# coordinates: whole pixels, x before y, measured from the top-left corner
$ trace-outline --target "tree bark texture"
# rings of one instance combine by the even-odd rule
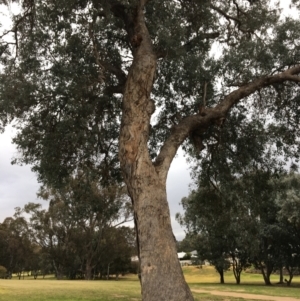
[[[279,284],[283,284],[284,282],[283,272],[283,268],[284,267],[280,266],[279,271]]]
[[[177,256],[175,241],[172,231],[166,193],[166,180],[170,165],[179,147],[192,131],[200,128],[204,131],[213,123],[222,122],[230,109],[242,99],[265,87],[288,80],[294,82],[300,82],[298,75],[300,71],[300,66],[298,65],[275,75],[266,76],[256,79],[238,88],[224,97],[220,103],[213,108],[205,108],[204,112],[182,118],[172,129],[154,162],[150,158],[148,148],[148,140],[151,116],[155,110],[155,106],[150,97],[155,77],[157,58],[153,49],[151,39],[144,20],[143,9],[148,0],[140,0],[133,15],[127,15],[124,9],[120,11],[117,6],[112,4],[111,8],[114,14],[124,22],[133,54],[133,62],[127,76],[125,87],[123,91],[122,118],[120,134],[119,157],[124,180],[127,186],[133,205],[137,235],[138,250],[140,259],[142,295],[143,301],[174,300],[182,301],[193,300],[193,297],[185,281]],[[221,284],[225,277],[221,275]]]
[[[289,278],[288,280],[285,280],[287,284],[287,286],[290,286],[293,278],[294,274],[293,268],[288,267],[286,268],[288,272]]]
[[[220,276],[220,284],[224,284],[225,283],[224,276],[224,271],[222,270],[223,271],[218,271]]]
[[[236,284],[240,284],[240,281],[242,269],[239,263],[239,260],[235,258],[233,258],[232,262],[233,272],[236,280]]]
[[[92,280],[92,266],[90,260],[87,260],[85,268],[85,280]]]
[[[119,156],[124,179],[133,203],[140,261],[142,296],[143,301],[156,301],[160,300],[177,301],[187,301],[194,300],[189,288],[185,281],[177,255],[175,240],[172,230],[166,192],[166,171],[161,175],[151,160],[148,150],[148,139],[150,119],[154,111],[154,104],[150,97],[156,69],[156,57],[153,51],[151,41],[143,19],[142,9],[138,13],[135,29],[135,37],[139,44],[134,51],[134,59],[128,75],[123,98],[123,111],[120,138],[120,147]]]
[[[267,268],[265,272],[265,270],[262,266],[261,270],[265,284],[266,285],[271,285],[270,277],[271,273]]]

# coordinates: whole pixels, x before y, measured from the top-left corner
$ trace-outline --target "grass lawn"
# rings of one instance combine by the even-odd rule
[[[291,287],[287,287],[286,285],[279,285],[275,284],[279,281],[279,275],[272,275],[271,278],[272,286],[265,286],[262,276],[259,274],[243,273],[241,277],[241,284],[236,286],[234,276],[232,271],[225,272],[225,283],[223,285],[219,283],[219,274],[215,272],[214,267],[204,267],[201,269],[194,267],[185,267],[184,270],[185,277],[191,289],[203,289],[209,291],[219,291],[238,292],[250,294],[256,294],[274,296],[288,297],[299,298],[300,301],[300,277],[295,275]],[[214,296],[215,300],[240,300],[235,298],[218,299]],[[198,294],[194,295],[198,297]]]
[[[58,281],[50,278],[46,279],[39,279],[35,280],[31,277],[25,277],[25,280],[18,280],[16,277],[11,280],[0,280],[0,301],[51,301],[92,301],[96,300],[107,301],[136,301],[141,300],[139,282],[136,275],[129,275],[122,278],[118,281],[113,280],[93,281],[84,281],[78,280],[72,281],[64,280]],[[274,296],[281,296],[299,298],[300,301],[300,277],[295,277],[291,287],[289,288],[284,285],[274,285],[270,287],[265,286],[261,275],[244,273],[241,278],[242,284],[237,286],[231,271],[225,274],[225,285],[218,284],[219,278],[213,267],[204,267],[201,269],[194,267],[183,268],[186,279],[192,289],[199,289],[207,291],[207,293],[193,293],[196,301],[226,301],[252,300],[247,299],[209,295],[209,291],[224,291],[259,294]],[[274,284],[279,280],[277,275],[271,277]]]
[[[127,301],[132,300],[141,300],[139,282],[135,277],[130,277],[117,281],[113,280],[105,281],[90,281],[72,280],[74,281],[62,280],[61,281],[45,279],[27,280],[25,276],[25,280],[19,280],[15,279],[9,280],[0,280],[0,300],[3,301],[52,301],[92,301],[96,300],[111,301],[121,300]]]

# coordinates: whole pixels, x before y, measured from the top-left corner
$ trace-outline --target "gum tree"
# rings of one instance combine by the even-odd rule
[[[198,153],[205,147],[208,152],[218,140],[218,132],[228,115],[234,112],[239,115],[260,115],[261,121],[268,119],[268,127],[274,120],[273,139],[278,151],[297,151],[299,108],[297,95],[299,80],[299,23],[291,19],[281,20],[277,6],[266,0],[249,1],[243,0],[222,1],[212,0],[165,1],[135,0],[74,0],[62,1],[20,0],[21,12],[14,17],[13,27],[1,35],[1,61],[3,65],[0,81],[0,110],[2,126],[15,118],[19,132],[14,140],[23,156],[15,161],[33,164],[33,170],[38,173],[40,181],[55,186],[61,185],[69,174],[78,170],[87,170],[103,185],[122,179],[126,184],[133,205],[141,270],[142,300],[194,300],[184,280],[177,257],[166,193],[166,181],[170,165],[180,145],[189,150],[192,143]]]
[[[63,272],[67,269],[76,271],[75,265],[80,265],[87,281],[93,278],[92,271],[102,259],[103,255],[103,249],[107,248],[107,237],[111,236],[112,228],[119,226],[130,220],[130,207],[121,189],[117,187],[108,187],[104,189],[99,188],[96,183],[90,183],[82,174],[69,180],[68,184],[59,189],[50,189],[43,186],[38,194],[40,198],[50,201],[48,210],[42,209],[40,204],[28,203],[24,208],[24,212],[30,215],[30,226],[33,238],[40,246],[52,259],[57,272],[57,276],[63,277]],[[113,252],[106,251],[110,254]]]

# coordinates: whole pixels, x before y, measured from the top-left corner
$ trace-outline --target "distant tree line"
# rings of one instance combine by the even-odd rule
[[[125,226],[122,224],[130,219],[130,206],[121,187],[117,186],[102,188],[93,182],[89,182],[82,174],[70,179],[64,188],[57,189],[42,187],[39,192],[40,197],[49,201],[49,208],[44,210],[40,204],[29,203],[22,208],[16,208],[14,216],[6,218],[0,225],[0,277],[10,278],[14,272],[21,278],[26,272],[34,277],[44,276],[53,272],[58,280],[64,278],[73,279],[81,278],[88,280],[98,278],[107,279],[111,275],[116,275],[116,277],[133,269],[136,273],[138,268],[131,265],[131,257],[136,254],[135,236],[134,229]]]
[[[265,284],[271,286],[270,275],[275,272],[279,274],[279,282],[290,285],[295,274],[299,274],[300,268],[300,175],[294,172],[288,174],[277,173],[269,169],[251,168],[242,176],[226,177],[224,170],[214,174],[214,178],[202,175],[199,179],[198,188],[191,192],[189,196],[182,199],[182,204],[185,211],[183,215],[178,214],[177,218],[187,231],[187,236],[179,245],[180,249],[183,245],[187,250],[196,249],[200,260],[206,260],[215,267],[220,276],[220,282],[224,284],[224,272],[232,268],[237,284],[241,282],[241,272],[251,267],[262,274]]]

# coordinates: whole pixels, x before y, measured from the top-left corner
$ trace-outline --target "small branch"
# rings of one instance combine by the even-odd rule
[[[206,103],[207,89],[207,83],[205,80],[204,87],[203,99],[203,103],[204,109],[206,107]]]
[[[98,79],[100,83],[104,81],[105,78],[103,74],[103,70],[104,68],[100,61],[100,58],[99,53],[97,48],[97,44],[94,35],[93,23],[92,23],[90,24],[89,25],[89,35],[91,39],[93,47],[93,51],[96,62],[99,68],[99,72]]]
[[[222,192],[220,190],[216,185],[211,179],[209,176],[209,181],[210,183],[213,187],[219,194],[222,198],[223,195]]]
[[[237,15],[239,18],[240,14],[240,13],[244,15],[247,15],[239,6],[237,2],[235,1],[237,0],[233,0],[234,5],[235,4],[237,11]]]
[[[231,20],[235,21],[237,24],[241,24],[242,23],[241,20],[236,17],[231,16],[229,15],[221,9],[217,7],[212,4],[210,6],[212,9],[216,11],[227,19],[228,21]]]
[[[11,30],[11,32],[14,32],[15,36],[16,53],[16,58],[18,54],[18,27],[23,20],[32,15],[31,9],[32,7],[30,6],[26,11],[22,17],[15,22],[14,29]]]
[[[132,218],[130,219],[125,219],[122,221],[116,224],[114,224],[114,227],[117,227],[125,223],[134,221],[134,219]]]
[[[236,24],[238,28],[238,30],[245,34],[249,34],[247,35],[253,34],[253,31],[250,30],[246,28],[247,29],[242,28],[242,22],[240,18],[239,19],[240,13],[240,12],[246,15],[246,13],[239,9],[239,8],[236,2],[234,1],[235,6],[236,4],[237,12],[237,17],[227,14],[227,13],[218,7],[213,5],[212,3],[210,6],[211,8],[216,11],[221,15],[226,18],[229,23],[231,23],[231,21],[234,21]]]
[[[9,30],[5,32],[0,36],[0,40],[1,39],[5,36],[10,33],[13,33],[15,31],[13,30]]]

